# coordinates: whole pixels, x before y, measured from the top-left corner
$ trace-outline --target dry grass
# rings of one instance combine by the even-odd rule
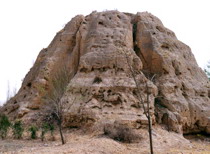
[[[117,141],[123,142],[126,143],[133,143],[139,141],[141,139],[140,135],[134,132],[134,130],[125,125],[117,123],[112,123],[114,124],[105,124],[104,127],[104,135],[108,136],[108,137]]]
[[[129,144],[116,141],[112,139],[104,137],[98,137],[98,134],[87,134],[81,133],[81,130],[75,129],[71,130],[67,129],[64,131],[67,142],[64,146],[60,142],[60,138],[58,130],[55,133],[55,141],[50,141],[51,136],[48,133],[44,142],[41,142],[41,139],[29,140],[29,134],[24,134],[23,139],[19,140],[15,140],[11,138],[4,140],[0,140],[0,153],[6,153],[29,154],[27,153],[34,154],[40,154],[38,153],[47,154],[69,153],[72,154],[113,154],[111,153],[118,154],[135,154],[139,153],[144,154],[148,154],[149,149],[148,134],[147,130],[139,130],[138,134],[142,134],[141,142]],[[163,129],[155,127],[153,136],[154,138],[154,149],[155,153],[160,154],[210,154],[210,142],[206,140],[201,140],[196,137],[195,139],[190,138],[190,142],[185,140],[181,135],[163,130]]]

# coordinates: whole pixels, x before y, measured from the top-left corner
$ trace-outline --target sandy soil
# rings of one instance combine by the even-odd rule
[[[149,148],[147,132],[145,129],[138,132],[142,134],[142,139],[137,143],[127,144],[118,142],[99,134],[91,133],[85,134],[78,130],[65,130],[65,136],[67,143],[62,146],[59,137],[58,132],[56,132],[56,141],[50,141],[50,136],[48,135],[46,140],[42,143],[40,139],[32,140],[27,138],[29,137],[25,135],[23,139],[19,140],[15,140],[11,138],[4,140],[0,140],[0,153],[9,153],[14,154],[18,153],[33,154],[56,154],[60,153],[67,154],[113,154],[149,154]],[[155,153],[166,154],[210,154],[210,138],[201,135],[195,136],[187,136],[188,140],[181,135],[172,132],[168,132],[159,128],[155,128],[153,135],[154,141],[153,141]]]

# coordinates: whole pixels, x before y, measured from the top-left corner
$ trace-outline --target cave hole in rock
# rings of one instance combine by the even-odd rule
[[[164,104],[162,99],[159,97],[160,98],[155,98],[154,102],[155,106],[162,108],[167,108]]]
[[[95,77],[93,81],[93,85],[94,83],[98,84],[102,82],[102,81],[101,77]]]
[[[101,69],[100,67],[100,72],[104,72],[108,70],[110,68],[103,67]]]
[[[86,68],[82,68],[81,67],[80,72],[85,72],[85,73],[89,70]]]
[[[121,16],[119,15],[116,16],[120,19],[121,19]]]
[[[138,104],[136,103],[135,103],[130,106],[134,108],[139,108]]]
[[[99,21],[98,24],[100,25],[104,25],[102,21]]]
[[[136,97],[137,94],[135,90],[132,91],[133,95],[135,95]]]
[[[170,49],[169,45],[166,43],[164,44],[163,45],[162,43],[161,48],[168,50]]]
[[[156,98],[155,97],[155,102],[154,100],[155,104],[158,104],[159,106],[160,102],[160,99]]]
[[[183,90],[182,94],[185,98],[186,97],[188,96],[186,92],[184,91]]]
[[[176,89],[179,87],[177,85],[173,87]]]
[[[113,68],[116,68],[116,66],[117,65],[113,64]]]
[[[107,92],[110,94],[112,91],[109,89]]]
[[[201,97],[205,97],[205,94],[201,93],[203,94],[200,94]]]
[[[31,88],[32,84],[30,81],[27,85],[27,87]]]
[[[117,68],[117,72],[123,72],[125,70],[122,68]]]

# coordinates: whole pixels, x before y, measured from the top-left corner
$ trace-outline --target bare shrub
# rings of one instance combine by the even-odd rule
[[[104,127],[104,135],[105,135],[114,140],[125,143],[132,143],[136,142],[141,139],[140,135],[134,132],[134,130],[130,128],[126,125],[122,124],[115,123],[111,124],[105,124]]]
[[[49,89],[47,93],[46,92],[45,101],[47,101],[50,105],[51,103],[51,114],[57,122],[57,123],[59,130],[62,143],[63,144],[65,144],[65,140],[64,138],[62,125],[64,117],[64,110],[68,110],[73,104],[75,100],[75,98],[72,103],[68,103],[62,100],[62,98],[67,88],[67,86],[71,79],[72,75],[71,71],[67,66],[67,64],[63,63],[62,63],[56,67],[53,72],[52,77],[49,81]]]
[[[142,93],[141,86],[138,81],[137,76],[138,75],[142,72],[137,71],[130,61],[130,57],[133,51],[129,52],[128,52],[125,50],[121,50],[120,53],[124,55],[128,66],[128,68],[135,83],[137,92],[137,98],[139,101],[138,107],[142,106],[144,111],[144,115],[145,115],[148,121],[148,129],[150,145],[150,153],[153,154],[153,147],[152,130],[152,116],[150,112],[150,97],[149,97],[151,93],[149,90],[148,82],[147,81],[145,85],[146,93],[146,100],[143,99],[143,95]],[[157,74],[153,74],[149,73],[148,75],[149,75],[147,79],[151,80],[152,82],[156,75]],[[146,102],[146,106],[145,104]]]
[[[8,84],[7,95],[6,102],[7,102],[13,97],[17,94],[17,90],[15,86],[12,90],[9,82],[8,80]]]

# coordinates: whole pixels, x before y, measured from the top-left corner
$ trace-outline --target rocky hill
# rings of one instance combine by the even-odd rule
[[[50,102],[43,101],[44,93],[49,90],[49,82],[53,74],[64,65],[70,70],[71,80],[68,84],[68,87],[62,99],[69,103],[75,100],[74,104],[66,113],[64,126],[80,126],[87,122],[92,125],[109,121],[112,122],[118,120],[134,128],[140,128],[148,124],[142,108],[139,109],[135,83],[129,71],[125,56],[121,51],[129,54],[129,60],[134,69],[139,72],[137,78],[141,88],[143,99],[146,99],[147,91],[145,85],[149,85],[150,95],[149,94],[153,124],[158,125],[160,124],[167,125],[170,130],[181,133],[205,132],[210,134],[210,90],[209,82],[204,72],[199,68],[193,55],[189,47],[178,40],[173,32],[165,27],[158,18],[149,13],[145,12],[135,14],[123,13],[116,11],[108,11],[106,12],[93,12],[89,15],[85,16],[79,15],[73,18],[62,30],[58,32],[53,40],[47,48],[41,50],[34,65],[26,76],[18,93],[0,109],[4,113],[8,115],[11,119],[21,119],[27,123],[36,122],[42,119],[50,109]],[[152,82],[150,79],[151,75],[155,75],[155,79]]]

